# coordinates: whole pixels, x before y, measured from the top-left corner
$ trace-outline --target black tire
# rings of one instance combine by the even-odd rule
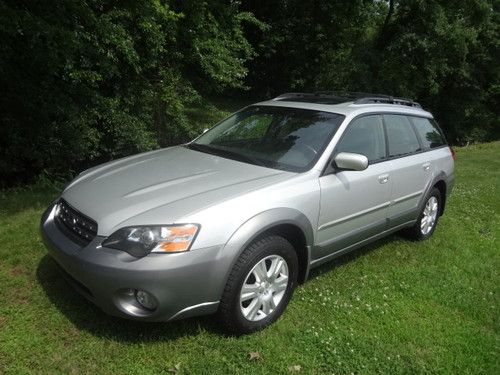
[[[297,254],[293,246],[284,238],[277,235],[270,235],[259,239],[250,244],[243,252],[238,259],[232,269],[229,276],[220,302],[218,314],[224,328],[228,333],[238,335],[251,333],[263,329],[278,319],[284,311],[293,294],[293,292],[297,284],[298,266],[298,261]],[[275,308],[270,314],[258,321],[253,321],[249,320],[244,316],[240,306],[240,293],[247,276],[254,267],[256,265],[265,258],[276,254],[285,260],[288,267],[288,283],[282,298]]]
[[[442,197],[440,192],[438,188],[433,188],[428,194],[425,199],[424,203],[418,218],[416,222],[412,227],[407,229],[405,232],[408,237],[413,240],[418,241],[424,240],[428,238],[433,234],[438,223],[441,211],[442,205]],[[421,226],[423,218],[425,214],[426,204],[434,196],[437,200],[437,214],[434,222],[429,232],[423,233]]]

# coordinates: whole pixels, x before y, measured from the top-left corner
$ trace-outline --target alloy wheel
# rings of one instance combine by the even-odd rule
[[[422,218],[420,224],[421,233],[426,236],[433,228],[435,224],[437,218],[438,212],[438,200],[435,196],[431,196],[427,202],[424,209]]]
[[[282,300],[288,285],[289,277],[289,270],[288,265],[284,258],[278,255],[271,255],[260,260],[247,275],[240,292],[240,308],[243,315],[247,320],[256,321],[263,319],[275,311]]]

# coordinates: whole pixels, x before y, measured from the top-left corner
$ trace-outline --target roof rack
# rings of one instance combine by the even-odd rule
[[[360,92],[346,92],[324,91],[318,91],[313,93],[309,93],[291,92],[282,94],[271,100],[282,101],[288,101],[311,102],[325,104],[338,104],[350,101],[352,101],[356,104],[388,104],[403,105],[412,107],[421,108],[421,104],[406,98],[400,98],[382,94],[376,94]]]
[[[404,98],[391,97],[383,96],[384,97],[376,96],[371,97],[366,97],[358,99],[353,104],[369,104],[373,103],[378,104],[376,103],[383,104],[392,104],[408,106],[412,107],[421,108],[421,105],[417,102]]]
[[[288,93],[284,93],[271,100],[280,101],[289,101],[312,102],[326,104],[337,104],[345,102],[350,99],[346,97],[333,92],[319,92],[309,93],[293,92]]]

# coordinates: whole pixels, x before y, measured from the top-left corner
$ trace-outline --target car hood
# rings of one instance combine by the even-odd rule
[[[141,215],[141,220],[158,222],[138,222],[134,224],[165,224],[174,223],[180,218],[194,212],[244,193],[258,189],[283,180],[295,174],[245,163],[177,146],[137,155],[95,167],[80,174],[63,192],[62,197],[72,206],[98,223],[98,235],[108,235],[125,224],[130,225],[134,217]],[[143,215],[149,211],[155,215]]]

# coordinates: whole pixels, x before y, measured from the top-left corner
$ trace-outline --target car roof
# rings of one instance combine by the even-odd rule
[[[381,113],[400,113],[425,117],[433,118],[431,113],[421,108],[420,104],[408,99],[392,97],[386,95],[357,93],[349,94],[345,96],[320,93],[287,93],[270,100],[265,101],[255,104],[260,105],[307,109],[336,113],[351,117],[363,114],[376,112]]]

